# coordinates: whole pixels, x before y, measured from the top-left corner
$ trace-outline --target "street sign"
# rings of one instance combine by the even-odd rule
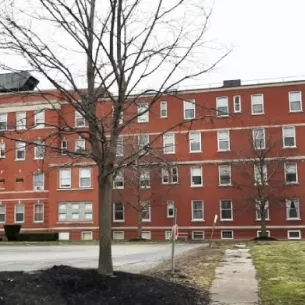
[[[172,229],[173,235],[176,241],[178,239],[179,233],[178,229],[178,225],[177,224],[173,226]]]
[[[218,217],[218,215],[215,215],[214,220],[214,224],[216,224]]]

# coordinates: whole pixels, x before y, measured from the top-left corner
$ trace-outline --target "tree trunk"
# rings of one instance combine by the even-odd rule
[[[264,237],[268,237],[267,234],[266,224],[265,213],[265,208],[263,212],[261,210],[261,237],[266,238]]]
[[[137,210],[138,214],[138,223],[137,234],[139,239],[143,238],[142,237],[142,229],[143,231],[142,226],[142,210],[140,209],[141,210]]]
[[[108,175],[107,177],[103,177],[99,179],[99,254],[98,273],[105,275],[112,275],[113,273],[112,253],[111,248],[111,220],[112,190],[112,176]]]

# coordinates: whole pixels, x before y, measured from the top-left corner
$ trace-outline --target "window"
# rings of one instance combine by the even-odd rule
[[[232,201],[230,200],[220,200],[220,217],[222,221],[225,220],[233,220],[233,214]]]
[[[43,110],[36,110],[34,114],[35,129],[36,128],[44,128],[45,126],[45,111]]]
[[[23,183],[24,181],[24,179],[22,178],[16,178],[16,182],[19,183]]]
[[[301,112],[302,110],[302,96],[301,91],[292,91],[294,92],[289,92],[289,111],[292,112]]]
[[[216,104],[217,116],[219,117],[226,116],[230,115],[229,114],[228,97],[217,97],[216,100]]]
[[[202,168],[200,167],[191,167],[191,185],[192,187],[201,186],[203,185],[202,178]]]
[[[124,156],[124,140],[123,136],[119,136],[117,140],[116,155],[117,156]]]
[[[256,220],[259,221],[261,220],[262,213],[264,213],[265,219],[266,220],[270,220],[270,219],[269,202],[265,202],[264,206],[264,210],[262,212],[261,209],[262,205],[261,205],[258,200],[256,206]]]
[[[262,237],[262,233],[259,229],[257,232],[257,237]],[[268,237],[270,237],[270,232],[268,229],[266,232]]]
[[[144,123],[149,122],[149,104],[147,103],[140,103],[142,104],[138,104],[137,109],[137,115],[138,113],[137,121],[140,123]]]
[[[150,186],[150,173],[149,169],[145,168],[141,168],[140,171],[140,177],[139,182],[140,188],[149,188]]]
[[[75,152],[77,153],[81,153],[85,152],[85,139],[78,139],[76,140],[75,141]]]
[[[231,166],[229,165],[220,165],[219,168],[219,185],[224,186],[231,185]]]
[[[192,239],[195,240],[203,240],[204,238],[204,231],[192,231]]]
[[[172,231],[165,231],[165,240],[172,240]]]
[[[240,113],[241,111],[241,96],[233,96],[234,114],[235,113]]]
[[[60,182],[59,187],[62,188],[71,188],[71,169],[69,168],[63,168],[65,169],[60,169]]]
[[[75,127],[84,127],[85,125],[85,119],[81,113],[79,111],[75,110]]]
[[[82,188],[90,188],[91,186],[91,168],[79,168],[79,187]]]
[[[142,134],[138,136],[138,142],[139,154],[142,155],[146,154],[149,148],[149,135],[143,134]]]
[[[58,221],[71,222],[88,221],[92,221],[93,217],[93,209],[92,202],[60,202],[58,205]]]
[[[26,143],[18,141],[17,143],[16,141],[16,160],[25,160],[26,154],[26,149],[25,151],[26,145]]]
[[[6,143],[2,142],[0,144],[0,158],[5,158],[6,154],[6,149],[5,144]]]
[[[287,199],[286,202],[286,207],[287,219],[290,220],[296,219],[300,219],[299,206],[299,200],[297,199]]]
[[[124,231],[113,231],[113,240],[124,240]]]
[[[189,148],[190,152],[201,152],[201,133],[199,132],[190,132],[189,135]]]
[[[143,239],[150,240],[151,238],[151,231],[142,231],[142,235],[141,238]]]
[[[161,103],[160,101],[160,117],[163,118],[167,118],[167,103],[166,101],[162,101]]]
[[[36,191],[44,190],[44,173],[38,172],[33,174],[33,189]]]
[[[34,205],[34,223],[43,223],[44,221],[44,205],[40,203],[38,203]]]
[[[254,95],[251,95],[251,103],[252,115],[255,115],[264,114],[264,103],[263,94],[258,94]]]
[[[282,128],[283,138],[283,147],[296,147],[296,140],[295,127],[293,126],[291,127],[284,127]]]
[[[169,218],[173,218],[175,214],[174,201],[172,200],[168,200],[167,203],[167,217]]]
[[[228,130],[222,130],[217,132],[218,146],[218,151],[229,151],[230,149],[230,134]]]
[[[285,178],[286,184],[291,184],[298,183],[297,165],[296,163],[285,163],[284,167],[285,171]]]
[[[15,223],[24,223],[24,205],[22,204],[19,204],[15,205]]]
[[[288,233],[288,239],[301,239],[301,231],[299,230],[288,230],[287,235]]]
[[[34,152],[34,159],[39,160],[37,159],[42,159],[44,158],[45,150],[45,145],[44,147],[45,143],[42,141],[35,141]]]
[[[171,183],[173,184],[178,183],[178,168],[176,167],[171,167],[170,170],[170,172],[168,168],[162,168],[162,184],[166,184]]]
[[[221,239],[232,239],[234,238],[233,233],[233,231],[229,230],[223,230],[225,231],[221,231]]]
[[[0,131],[4,131],[7,130],[7,113],[1,113],[0,116]]]
[[[68,149],[68,142],[66,140],[62,140],[61,143],[61,155],[67,155]]]
[[[142,209],[142,220],[143,222],[147,222],[151,221],[151,206],[149,202],[143,202],[141,203]]]
[[[204,214],[203,201],[201,200],[192,200],[192,221],[203,221],[204,219]]]
[[[171,170],[171,183],[176,184],[174,183],[178,183],[178,167],[172,167]]]
[[[124,172],[121,170],[120,170],[115,173],[115,176],[113,180],[113,189],[124,189]]]
[[[195,118],[195,100],[185,100],[183,101],[184,105],[184,119],[191,119]]]
[[[124,204],[121,202],[115,202],[117,203],[113,203],[113,221],[116,222],[124,222]]]
[[[252,130],[253,146],[253,148],[257,150],[260,149],[264,149],[265,147],[265,129],[263,128],[256,128]]]
[[[16,115],[16,129],[18,130],[22,130],[26,129],[26,112],[17,112]]]
[[[164,154],[174,154],[175,152],[175,134],[171,133],[167,133],[163,135],[163,146]]]
[[[266,164],[255,164],[254,167],[254,174],[255,184],[266,184],[268,183],[267,168]]]
[[[1,204],[0,205],[0,223],[5,223],[6,219],[6,206]]]
[[[82,231],[81,234],[81,240],[93,240],[93,235],[92,231]]]

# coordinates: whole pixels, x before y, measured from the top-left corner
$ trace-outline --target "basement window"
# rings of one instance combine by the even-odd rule
[[[24,182],[24,178],[16,178],[16,182],[19,183],[20,183]]]
[[[301,239],[301,231],[299,230],[292,230],[288,231],[288,239]]]
[[[235,238],[233,236],[233,231],[229,230],[231,231],[221,231],[221,239],[231,239]]]

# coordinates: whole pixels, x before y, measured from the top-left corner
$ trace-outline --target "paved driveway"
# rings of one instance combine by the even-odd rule
[[[68,265],[83,268],[97,268],[98,246],[76,246],[0,246],[0,271],[31,271],[51,267],[54,265]],[[122,270],[132,272],[138,272],[143,271],[155,266],[164,259],[170,258],[171,254],[171,244],[124,244],[122,245],[113,245],[112,250],[115,270]],[[180,254],[201,245],[196,244],[176,244],[176,254]]]

